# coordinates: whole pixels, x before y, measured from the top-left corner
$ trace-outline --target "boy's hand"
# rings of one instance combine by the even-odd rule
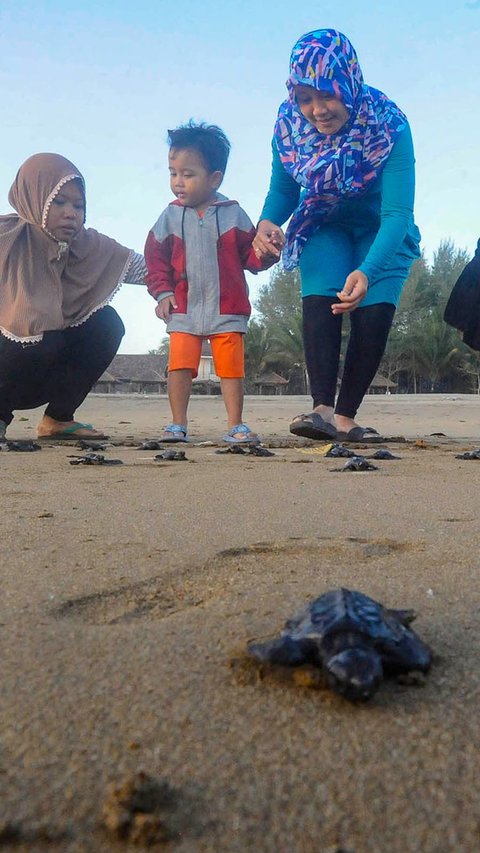
[[[366,294],[368,289],[368,279],[366,275],[359,270],[355,270],[347,276],[342,292],[336,293],[341,302],[332,305],[332,311],[334,315],[346,313],[350,312],[357,308]]]
[[[169,295],[160,300],[155,308],[155,312],[157,316],[165,322],[167,322],[171,312],[172,308],[176,310],[177,306],[174,295]]]
[[[261,260],[273,257],[277,259],[280,258],[281,251],[285,243],[285,237],[281,228],[268,220],[261,220],[258,225],[257,229],[257,233],[252,243],[256,256]]]

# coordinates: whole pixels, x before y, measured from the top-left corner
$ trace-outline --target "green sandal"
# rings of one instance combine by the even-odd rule
[[[80,439],[95,440],[105,440],[109,438],[109,436],[99,432],[96,432],[91,424],[86,424],[79,422],[75,422],[75,423],[61,431],[54,433],[38,436],[38,440],[59,441],[76,441]],[[77,435],[80,430],[90,430],[94,432],[94,435]]]

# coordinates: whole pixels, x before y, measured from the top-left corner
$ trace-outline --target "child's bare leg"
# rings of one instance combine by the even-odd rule
[[[223,399],[227,414],[227,421],[229,429],[242,423],[244,395],[244,383],[243,378],[221,378],[221,387]],[[233,437],[241,439],[245,437],[244,433],[238,433]],[[256,434],[252,433],[250,438],[257,438]]]
[[[187,411],[192,385],[192,371],[189,369],[176,369],[168,372],[167,387],[168,394],[172,415],[173,423],[187,425]]]
[[[221,389],[224,403],[227,414],[228,429],[238,424],[242,423],[243,406],[244,398],[244,383],[242,378],[221,378]]]

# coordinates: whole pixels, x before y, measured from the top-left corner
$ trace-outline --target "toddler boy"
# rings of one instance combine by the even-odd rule
[[[260,438],[242,421],[244,390],[244,336],[251,311],[244,269],[255,273],[272,265],[278,259],[272,256],[260,261],[252,246],[255,230],[249,218],[236,201],[230,200],[218,192],[224,176],[231,144],[218,126],[189,123],[168,132],[170,185],[175,198],[163,212],[148,235],[145,248],[148,290],[157,301],[156,315],[165,321],[170,339],[168,373],[168,392],[173,422],[165,427],[160,439],[165,442],[188,441],[187,412],[193,378],[197,376],[203,340],[210,340],[215,371],[220,378],[228,425],[224,440],[230,443],[256,443]]]

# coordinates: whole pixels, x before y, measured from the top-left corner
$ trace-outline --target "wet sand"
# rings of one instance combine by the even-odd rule
[[[196,446],[197,441],[218,441],[225,426],[221,398],[192,398],[188,463],[155,462],[155,451],[137,451],[134,445],[158,435],[169,416],[165,397],[90,396],[78,415],[109,433],[115,445],[105,455],[124,461],[121,467],[70,466],[68,456],[82,452],[72,445],[46,445],[39,453],[0,453],[2,541],[0,850],[90,853],[140,849],[127,842],[113,841],[101,827],[101,808],[108,786],[141,769],[169,783],[177,793],[171,821],[178,836],[159,849],[191,853],[334,853],[424,853],[480,850],[479,744],[480,646],[478,501],[480,462],[455,459],[455,454],[480,446],[480,399],[465,395],[368,397],[359,420],[403,441],[385,445],[402,459],[378,464],[378,472],[337,474],[343,463],[287,438],[291,417],[309,409],[308,397],[247,397],[245,419],[273,446],[274,458],[217,455],[215,446]],[[307,600],[338,585],[359,589],[390,606],[416,609],[416,630],[434,649],[435,663],[423,686],[385,682],[371,704],[357,707],[334,695],[246,665],[242,656],[247,640],[272,634]],[[22,412],[9,430],[9,438],[34,438],[39,412]]]

